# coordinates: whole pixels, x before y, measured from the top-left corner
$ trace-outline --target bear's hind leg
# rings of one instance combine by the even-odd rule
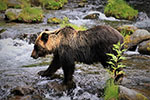
[[[63,83],[66,87],[67,89],[71,89],[76,87],[76,86],[73,80],[73,75],[75,67],[75,64],[73,64],[69,63],[71,64],[66,64],[62,66],[64,74],[64,79]]]

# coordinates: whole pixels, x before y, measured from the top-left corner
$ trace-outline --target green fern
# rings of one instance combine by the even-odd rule
[[[127,49],[122,49],[124,44],[120,44],[120,42],[118,42],[118,43],[113,45],[113,50],[118,54],[114,55],[116,54],[107,53],[108,57],[109,55],[111,59],[109,59],[111,60],[106,63],[110,64],[111,69],[110,67],[111,71],[110,71],[112,75],[114,78],[117,77],[118,74],[124,74],[124,71],[118,69],[122,69],[122,68],[126,66],[124,65],[123,65],[121,61],[127,59],[123,56],[123,52],[127,51],[125,50]],[[117,71],[118,70],[120,71]]]

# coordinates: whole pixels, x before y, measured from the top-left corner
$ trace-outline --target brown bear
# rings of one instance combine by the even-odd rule
[[[47,55],[48,54],[53,54],[53,59],[48,69],[44,71],[40,71],[39,74],[42,76],[51,76],[61,67],[62,67],[64,74],[64,84],[70,86],[68,85],[73,85],[73,75],[75,67],[75,61],[80,62],[86,63],[87,64],[91,64],[95,62],[101,62],[101,64],[105,67],[110,66],[106,63],[109,59],[109,57],[105,54],[107,53],[111,53],[115,54],[115,53],[112,48],[113,48],[113,44],[115,44],[120,41],[120,43],[123,43],[123,38],[121,34],[116,30],[113,28],[109,26],[103,25],[99,26],[96,26],[85,31],[78,31],[73,28],[68,26],[58,30],[52,32],[47,30],[42,32],[41,33],[38,37],[35,42],[34,49],[31,56],[32,57],[36,59],[39,57],[43,57]]]

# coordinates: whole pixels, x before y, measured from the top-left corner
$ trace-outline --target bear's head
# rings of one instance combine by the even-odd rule
[[[59,31],[60,30],[52,31],[46,30],[42,32],[41,32],[39,36],[37,38],[35,42],[34,48],[32,52],[31,57],[34,57],[32,58],[37,59],[39,57],[44,57],[49,54],[53,53],[59,44],[60,42],[60,36],[58,35]]]

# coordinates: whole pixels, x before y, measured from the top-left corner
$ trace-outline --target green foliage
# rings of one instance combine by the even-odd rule
[[[128,5],[124,0],[108,0],[108,3],[104,9],[104,13],[108,16],[113,16],[120,19],[124,19],[133,20],[136,16],[137,18],[138,11],[133,9],[133,8]]]
[[[116,86],[114,83],[114,79],[113,78],[109,78],[111,79],[107,80],[106,85],[104,91],[104,96],[105,94],[104,99],[105,100],[118,100],[119,89],[117,84]]]
[[[46,66],[50,64],[50,62],[43,62],[34,64],[26,65],[21,66],[23,67],[33,67],[42,66]]]
[[[61,19],[54,17],[48,19],[48,23],[53,24],[59,24],[63,21]]]
[[[0,12],[3,11],[5,11],[7,9],[7,5],[5,0],[0,0]]]
[[[68,2],[67,0],[39,0],[41,4],[44,8],[49,9],[56,10],[62,8],[64,4]]]
[[[21,11],[21,14],[20,14],[18,19],[21,21],[30,23],[33,22],[41,22],[43,18],[43,12],[41,8],[30,7],[26,7],[22,9],[24,10]]]
[[[65,17],[64,18],[62,22],[61,27],[70,26],[77,30],[79,30],[83,31],[87,29],[86,27],[82,26],[78,26],[69,22],[69,18]]]
[[[135,31],[133,30],[129,31],[124,29],[120,32],[124,37],[130,35]]]
[[[111,66],[112,73],[111,73],[115,79],[117,76],[118,75],[123,74],[125,73],[121,70],[122,71],[117,71],[118,69],[122,69],[122,68],[126,66],[124,65],[123,65],[121,61],[127,59],[123,56],[123,52],[127,50],[126,49],[122,49],[122,48],[124,44],[120,44],[120,42],[118,42],[118,43],[113,45],[113,50],[118,54],[114,55],[116,54],[107,53],[107,55],[111,57],[110,61],[106,62],[111,65],[110,68]]]

